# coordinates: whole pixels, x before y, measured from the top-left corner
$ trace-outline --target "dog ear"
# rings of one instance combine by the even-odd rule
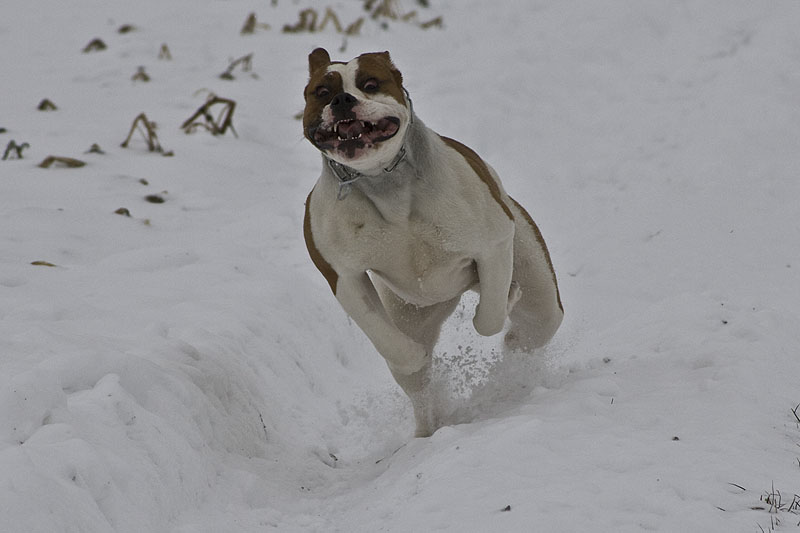
[[[313,75],[314,72],[319,68],[328,66],[331,63],[329,53],[323,48],[317,48],[311,52],[308,57],[309,63],[309,73]]]
[[[398,87],[403,87],[403,80],[402,75],[392,62],[390,55],[388,51],[384,51],[377,54],[380,58],[386,61],[388,65]]]

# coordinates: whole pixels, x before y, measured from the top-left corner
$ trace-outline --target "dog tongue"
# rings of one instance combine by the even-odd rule
[[[339,123],[338,128],[338,134],[341,138],[348,139],[356,138],[360,136],[363,132],[364,128],[361,121],[356,120],[352,121],[344,122]]]

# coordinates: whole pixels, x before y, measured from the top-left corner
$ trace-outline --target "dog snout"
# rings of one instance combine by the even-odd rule
[[[330,104],[331,110],[336,118],[339,119],[352,118],[352,109],[358,102],[356,97],[346,92],[343,92],[338,94],[332,99]]]

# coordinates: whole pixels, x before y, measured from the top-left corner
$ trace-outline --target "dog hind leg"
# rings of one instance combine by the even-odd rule
[[[512,199],[511,206],[515,216],[516,226],[514,242],[514,269],[513,278],[520,286],[522,294],[509,315],[511,325],[504,339],[506,350],[532,350],[546,344],[553,336],[563,320],[563,313],[555,275],[546,245],[537,226],[522,206]]]

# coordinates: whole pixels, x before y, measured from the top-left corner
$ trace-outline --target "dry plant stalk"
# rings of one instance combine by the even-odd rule
[[[163,44],[162,44],[159,52],[158,59],[163,60],[172,60],[172,56],[168,47],[166,43],[165,43]]]
[[[325,30],[329,23],[333,25],[336,32],[349,36],[358,35],[364,22],[365,17],[360,17],[346,27],[342,25],[336,12],[330,7],[326,7],[324,15],[320,18],[320,12],[312,8],[308,8],[299,12],[299,21],[293,25],[285,24],[282,31],[286,33],[319,32]],[[418,13],[415,9],[401,15],[397,0],[364,0],[364,8],[373,20],[388,19],[417,25],[422,29],[427,29],[431,27],[441,27],[443,23],[441,15],[426,22],[418,22]],[[423,7],[427,7],[426,3],[422,3]],[[246,23],[245,28],[250,27]]]
[[[317,31],[323,31],[329,21],[333,24],[337,33],[342,33],[342,27],[338,18],[334,11],[329,7],[327,7],[323,19],[318,28]]]
[[[156,194],[153,194],[145,196],[145,201],[156,204],[162,204],[166,201],[163,196]],[[165,194],[168,191],[164,191]]]
[[[401,16],[400,11],[397,6],[397,0],[364,0],[364,9],[370,13],[372,18],[376,20],[382,17],[392,20],[399,20],[409,23],[416,24],[422,29],[427,29],[433,27],[437,27],[441,28],[443,24],[443,20],[441,16],[436,17],[426,22],[417,23],[418,15],[417,10],[413,10]],[[429,7],[428,1],[419,2],[422,7]]]
[[[377,19],[379,17],[386,17],[395,20],[399,18],[394,5],[396,0],[380,0],[378,5],[371,13],[373,19]],[[365,6],[365,9],[370,10],[375,1],[368,1]]]
[[[320,18],[318,11],[312,8],[302,10],[299,14],[299,21],[294,25],[285,25],[282,32],[289,33],[297,33],[306,31],[311,33],[323,31],[329,23],[332,24],[336,32],[351,36],[358,34],[364,21],[364,17],[360,17],[345,28],[340,21],[338,16],[332,8],[327,7],[321,21],[318,25],[317,23]]]
[[[131,77],[132,81],[136,81],[149,82],[151,77],[145,72],[145,67],[139,66],[136,73]]]
[[[57,110],[57,106],[50,100],[46,98],[41,101],[37,107],[38,111],[52,111]]]
[[[240,32],[241,35],[252,34],[255,32],[257,21],[255,13],[254,12],[249,14]]]
[[[42,168],[49,168],[55,164],[69,168],[77,168],[85,166],[86,163],[80,160],[72,158],[60,156],[52,156],[52,155],[45,158],[38,166]]]
[[[95,38],[86,45],[82,51],[83,53],[87,53],[91,52],[100,51],[107,49],[106,45],[100,38]]]
[[[300,20],[296,25],[292,26],[287,24],[283,28],[283,32],[288,33],[298,33],[303,31],[316,32],[316,24],[318,17],[317,11],[312,8],[302,10],[299,14]]]
[[[121,147],[127,148],[130,141],[135,131],[139,131],[147,144],[149,151],[161,153],[166,156],[173,155],[171,151],[165,153],[158,140],[156,132],[156,123],[149,121],[144,113],[140,113],[134,120],[129,133],[125,140],[121,143]]]
[[[431,20],[420,24],[421,29],[427,29],[432,27],[436,27],[441,28],[443,25],[443,20],[441,16],[438,16]]]
[[[270,29],[269,24],[264,23],[260,23],[257,21],[256,14],[253,12],[248,15],[248,16],[240,32],[241,36],[242,35],[254,34],[257,28],[268,30]]]
[[[243,72],[250,72],[252,69],[252,59],[253,53],[251,53],[232,61],[229,65],[226,71],[221,74],[220,77],[221,79],[230,80],[234,80],[233,71],[236,67],[240,65]]]
[[[364,17],[360,17],[346,28],[344,33],[349,36],[354,36],[359,34],[364,21]]]
[[[229,128],[233,133],[237,139],[238,135],[235,130],[232,123],[232,118],[236,104],[233,100],[219,97],[211,93],[205,103],[188,119],[180,127],[188,134],[193,132],[199,127],[205,128],[213,135],[223,135]],[[211,108],[217,104],[221,105],[222,108],[216,120],[211,112]]]
[[[30,147],[29,143],[25,142],[18,144],[13,140],[10,140],[5,150],[3,155],[2,160],[6,160],[9,159],[9,156],[15,153],[17,159],[23,159],[22,151]]]

